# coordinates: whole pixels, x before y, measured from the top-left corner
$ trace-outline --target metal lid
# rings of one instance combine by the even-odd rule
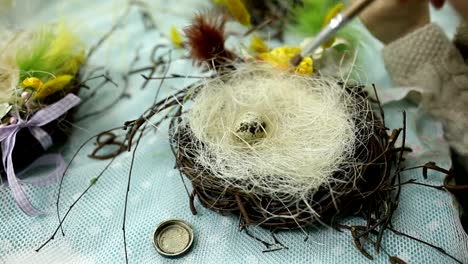
[[[190,225],[186,222],[182,220],[178,219],[170,219],[159,224],[153,234],[153,243],[156,249],[161,255],[166,256],[172,257],[181,255],[187,252],[191,246],[193,242],[193,231]]]

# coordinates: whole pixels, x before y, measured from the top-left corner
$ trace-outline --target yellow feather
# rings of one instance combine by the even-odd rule
[[[268,46],[262,38],[257,36],[253,36],[255,37],[252,37],[250,45],[251,50],[255,52],[256,53],[263,53],[268,52]]]
[[[78,71],[85,59],[85,51],[83,48],[80,52],[76,53],[76,55],[75,56],[70,58],[63,66],[62,71],[61,73],[73,75],[76,75]]]
[[[49,27],[42,27],[25,35],[21,45],[18,45],[16,52],[16,62],[20,70],[20,79],[23,80],[28,77],[35,77],[40,78],[44,83],[51,74],[56,75],[66,74],[75,75],[84,59],[84,46],[80,40],[64,24],[60,24],[53,28]]]
[[[76,35],[68,28],[63,24],[59,24],[55,37],[51,44],[49,48],[46,52],[44,56],[45,59],[70,58],[64,61],[60,74],[66,74],[75,75],[84,59],[85,55],[84,49],[79,47],[82,47],[82,43]]]
[[[249,13],[243,2],[240,0],[225,0],[224,3],[227,7],[232,16],[241,24],[245,26],[249,26],[251,21],[250,22],[251,18]]]
[[[57,76],[57,78],[47,81],[43,86],[39,88],[35,95],[36,98],[40,100],[56,92],[64,89],[64,87],[68,85],[73,78],[73,76],[71,75],[59,75],[61,76]]]
[[[173,26],[172,26],[170,30],[170,38],[172,42],[176,48],[180,48],[184,45],[183,44],[182,38],[177,29]]]
[[[69,53],[71,49],[72,51],[77,43],[79,43],[79,39],[64,25],[63,24],[59,24],[55,36],[54,40],[51,43],[49,48],[46,53],[47,54],[46,56],[54,57],[64,53]]]

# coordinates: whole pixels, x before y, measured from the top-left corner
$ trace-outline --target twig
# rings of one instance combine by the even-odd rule
[[[62,187],[65,176],[68,170],[72,163],[79,153],[84,147],[86,145],[93,139],[97,137],[99,134],[98,135],[94,135],[86,140],[87,141],[83,142],[77,150],[72,157],[72,158],[68,163],[64,171],[60,180],[58,194],[56,202],[56,208],[57,216],[60,223],[61,219],[59,207],[60,200]],[[122,127],[118,127],[105,131],[106,132],[111,132],[120,129],[124,128]],[[64,232],[62,227],[60,225],[61,231],[63,236],[65,236]]]
[[[242,217],[244,221],[247,226],[251,224],[250,219],[249,220],[248,214],[245,208],[242,200],[238,193],[237,195],[236,193],[235,198],[237,203],[239,207],[241,214]]]
[[[396,230],[390,227],[388,227],[388,229],[397,235],[400,235],[416,241],[423,244],[428,246],[438,251],[444,255],[450,258],[458,263],[463,264],[462,262],[450,254],[440,247],[438,247],[429,243],[425,241],[412,236]]]
[[[245,37],[249,35],[255,31],[259,30],[272,23],[273,22],[272,19],[268,19],[264,21],[258,25],[252,27],[247,31],[243,34],[243,37]]]
[[[373,89],[375,97],[376,97],[377,104],[379,109],[379,112],[381,116],[383,127],[386,127],[385,120],[385,114],[379,97],[377,92],[375,84],[372,84]]]
[[[411,184],[418,185],[427,187],[432,188],[439,190],[445,190],[444,186],[442,185],[432,185],[419,182],[418,183],[416,179],[411,179],[409,180],[393,186],[389,187],[388,190],[393,189],[396,187]]]
[[[128,198],[130,190],[130,187],[133,169],[136,153],[142,137],[143,136],[143,132],[146,127],[145,125],[140,133],[134,148],[132,155],[130,167],[128,175],[127,188],[125,196],[124,212],[122,229],[123,231],[124,246],[126,263],[128,264],[128,254],[127,249],[126,232],[126,228],[125,230],[126,224],[127,210],[128,202]]]
[[[91,188],[91,187],[95,185],[100,178],[107,170],[114,161],[115,157],[105,166],[105,167],[98,175],[97,177],[93,178],[88,186],[80,195],[70,206],[66,212],[62,219],[59,219],[59,224],[49,239],[46,241],[34,251],[38,252],[46,245],[55,238],[55,236],[60,229],[62,229],[62,233],[64,236],[62,227],[65,220],[73,208],[81,199]]]

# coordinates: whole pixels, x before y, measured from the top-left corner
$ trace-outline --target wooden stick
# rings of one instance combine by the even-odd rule
[[[302,51],[301,53],[293,57],[290,61],[290,65],[294,66],[298,66],[304,57],[311,53],[332,37],[344,26],[363,11],[363,10],[376,0],[360,0],[362,1],[353,2],[350,7],[343,12],[335,16],[329,24],[321,31],[315,37]]]
[[[352,19],[356,16],[358,15],[367,7],[373,2],[376,0],[360,0],[362,1],[353,2],[350,7],[345,10],[344,13],[344,15],[348,21]]]

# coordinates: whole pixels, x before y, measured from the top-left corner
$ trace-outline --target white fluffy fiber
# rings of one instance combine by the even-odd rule
[[[335,80],[322,77],[304,77],[279,71],[264,65],[243,65],[231,75],[208,81],[194,99],[193,106],[186,119],[195,137],[203,143],[192,150],[197,158],[197,163],[207,169],[218,178],[225,187],[237,187],[246,192],[255,192],[255,194],[299,199],[326,182],[334,181],[333,174],[347,166],[355,166],[353,159],[357,141],[356,132],[367,126],[365,119],[358,124],[352,118],[364,111],[369,111],[367,106],[359,105]],[[265,121],[265,137],[250,143],[239,139],[236,133],[240,118],[247,112],[256,113]]]
[[[16,65],[16,53],[15,44],[17,44],[17,34],[4,30],[0,26],[0,103],[12,103],[12,98],[15,90],[18,83],[19,75],[19,71]]]

